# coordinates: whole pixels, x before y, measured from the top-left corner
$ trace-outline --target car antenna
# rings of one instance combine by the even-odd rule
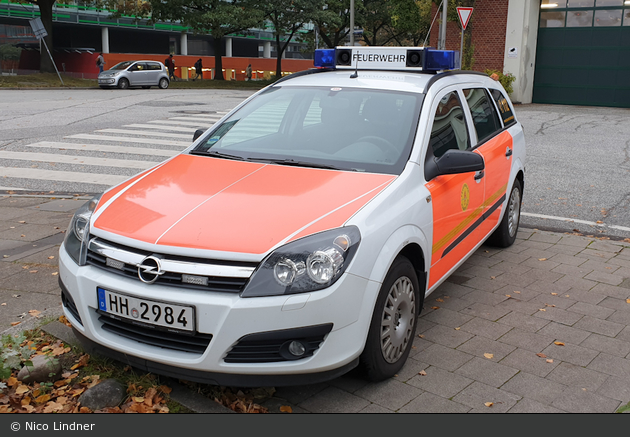
[[[357,61],[355,67],[355,72],[352,74],[351,74],[350,78],[357,78],[358,76],[358,70],[359,56],[359,52],[357,52]]]

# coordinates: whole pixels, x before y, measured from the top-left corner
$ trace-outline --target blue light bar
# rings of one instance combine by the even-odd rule
[[[335,49],[317,49],[314,53],[314,66],[320,68],[335,68]]]
[[[460,62],[459,52],[451,50],[438,50],[427,48],[425,51],[425,60],[423,70],[450,70],[459,68]]]

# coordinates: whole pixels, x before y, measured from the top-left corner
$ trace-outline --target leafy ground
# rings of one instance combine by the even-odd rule
[[[93,79],[81,79],[61,74],[64,84],[62,85],[56,73],[37,73],[39,74],[8,76],[0,75],[0,88],[45,88],[49,87],[54,88],[98,88],[97,80]],[[273,82],[274,81],[226,81],[204,80],[178,80],[171,82],[169,88],[178,89],[259,89]]]
[[[3,335],[2,340],[2,351],[0,362],[0,413],[189,413],[193,412],[170,398],[169,394],[172,390],[159,376],[141,372],[133,368],[114,361],[86,354],[80,347],[66,344],[40,329],[34,329],[15,336]],[[198,384],[179,380],[192,390],[239,413],[268,413],[267,409],[256,403],[273,395],[275,389],[239,389]],[[80,405],[78,399],[82,393],[106,379],[114,378],[127,388],[126,398],[119,405],[95,411]],[[17,374],[22,367],[32,365],[31,360],[37,355],[45,355],[51,360],[60,362],[62,369],[60,378],[47,382],[39,382],[27,383],[18,381]],[[63,316],[58,320],[69,325]]]

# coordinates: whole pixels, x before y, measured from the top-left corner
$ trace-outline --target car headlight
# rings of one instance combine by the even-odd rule
[[[65,249],[70,256],[77,264],[82,265],[86,264],[87,252],[87,245],[89,238],[89,225],[91,216],[99,202],[101,195],[98,195],[80,207],[75,213],[66,232],[64,243]]]
[[[241,297],[252,297],[271,296],[311,292],[328,287],[338,280],[350,263],[358,247],[361,237],[358,228],[354,226],[350,226],[323,232],[296,240],[281,247],[272,252],[261,264],[256,270],[242,293]]]

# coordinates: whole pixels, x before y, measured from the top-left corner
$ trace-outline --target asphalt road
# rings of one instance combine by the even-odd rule
[[[62,193],[96,193],[108,188],[108,179],[54,180],[44,178],[34,179],[29,176],[34,169],[77,174],[111,175],[115,178],[125,178],[140,172],[144,162],[149,166],[166,158],[163,154],[182,149],[192,135],[195,123],[203,124],[200,117],[205,116],[214,122],[254,92],[250,91],[216,90],[2,90],[0,96],[0,190],[13,189]],[[516,117],[524,126],[527,145],[526,177],[522,211],[522,226],[526,227],[623,239],[630,238],[630,123],[630,110],[626,109],[531,104],[516,106]],[[147,129],[148,123],[173,122],[173,117],[180,118],[186,126],[166,131],[171,137],[156,141],[134,134],[134,130]],[[138,148],[148,148],[158,151],[163,155],[142,154]],[[104,129],[115,129],[123,132],[112,133],[98,132]],[[132,167],[120,166],[120,160],[127,160]],[[96,138],[67,138],[86,134]],[[144,124],[144,128],[128,126]],[[168,126],[163,124],[161,136]],[[53,152],[59,159],[50,159]],[[107,136],[126,139],[118,141]]]

